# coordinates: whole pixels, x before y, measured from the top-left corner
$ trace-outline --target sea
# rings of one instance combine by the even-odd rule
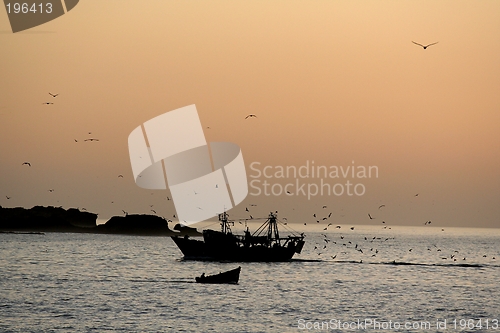
[[[500,229],[447,228],[431,227],[403,227],[345,226],[328,230],[306,230],[306,243],[301,254],[296,255],[292,261],[281,263],[209,262],[183,260],[181,253],[169,237],[152,237],[74,233],[17,234],[0,233],[0,332],[303,332],[500,332]],[[204,273],[208,275],[232,269],[241,266],[240,282],[236,285],[216,285],[196,284],[194,278]]]

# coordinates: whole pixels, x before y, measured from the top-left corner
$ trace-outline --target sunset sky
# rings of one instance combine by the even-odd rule
[[[152,214],[151,209],[170,220],[175,211],[168,191],[141,189],[134,183],[127,144],[129,132],[149,119],[175,109],[195,103],[208,141],[232,142],[240,146],[249,177],[257,175],[249,166],[256,161],[262,166],[301,166],[310,163],[327,166],[377,166],[378,178],[324,179],[331,183],[362,183],[366,191],[363,196],[318,195],[309,199],[302,195],[250,195],[237,207],[228,212],[234,217],[247,217],[246,206],[255,217],[276,210],[291,223],[316,223],[312,213],[332,213],[330,223],[343,224],[423,225],[430,219],[433,226],[500,227],[500,1],[151,1],[83,0],[67,14],[40,26],[13,34],[5,10],[0,10],[0,205],[4,207],[47,205],[84,208],[104,219],[127,212]],[[295,179],[267,179],[272,183],[295,183]],[[411,41],[426,44],[439,42],[425,50]],[[319,183],[319,178],[300,181]],[[249,114],[258,115],[254,118],[244,119]],[[83,141],[93,137],[100,141]]]

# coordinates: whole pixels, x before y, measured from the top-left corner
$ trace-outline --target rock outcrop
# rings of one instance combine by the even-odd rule
[[[74,208],[66,209],[59,207],[47,206],[49,207],[35,206],[30,209],[20,207],[8,208],[4,208],[0,206],[0,230],[24,230],[47,231],[77,232],[81,230],[85,232],[90,228],[96,228],[97,214],[86,212],[82,212]]]
[[[160,236],[165,235],[171,235],[178,234],[169,229],[167,220],[161,217],[155,215],[137,214],[130,214],[125,216],[114,216],[104,224],[97,226],[96,231],[100,233],[113,233],[124,234],[147,235],[156,235]]]

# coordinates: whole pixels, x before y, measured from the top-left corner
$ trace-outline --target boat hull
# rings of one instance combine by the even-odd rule
[[[295,253],[299,253],[303,245],[303,241],[294,242],[292,246],[274,246],[270,247],[263,245],[257,245],[253,244],[246,247],[243,245],[239,247],[237,243],[223,242],[217,242],[217,240],[206,241],[187,238],[183,237],[175,236],[171,237],[183,254],[185,260],[207,260],[224,261],[247,262],[281,262],[291,260]]]
[[[238,267],[238,268],[228,271],[217,274],[216,275],[206,276],[203,275],[199,277],[196,277],[195,279],[197,283],[218,284],[237,284],[239,280],[240,270],[241,272],[241,267]]]

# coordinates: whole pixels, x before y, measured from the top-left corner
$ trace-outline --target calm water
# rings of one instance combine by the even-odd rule
[[[500,229],[484,229],[396,228],[391,230],[360,226],[353,230],[346,228],[333,230],[325,234],[318,232],[307,232],[305,248],[295,261],[286,263],[219,263],[182,261],[180,252],[170,238],[109,235],[48,233],[44,235],[0,234],[0,332],[297,332],[370,331],[375,332],[500,331],[500,286]],[[238,267],[242,266],[239,285],[202,285],[194,283],[194,278],[203,272],[209,274]],[[359,321],[376,321],[379,326],[352,326]],[[445,321],[446,329],[438,329],[435,321]],[[335,331],[339,319],[345,329]]]

